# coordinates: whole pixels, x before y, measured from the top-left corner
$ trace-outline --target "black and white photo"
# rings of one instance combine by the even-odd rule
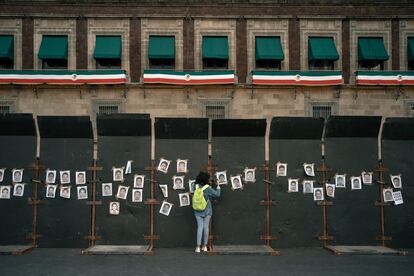
[[[131,174],[133,160],[128,160],[126,165],[124,173],[125,175],[130,174]]]
[[[303,165],[304,171],[307,176],[315,176],[314,168],[314,164],[312,163],[304,163]]]
[[[76,171],[75,173],[76,181],[76,185],[85,185],[86,183],[86,172],[84,171]]]
[[[143,190],[141,189],[132,189],[132,202],[142,202],[143,200]]]
[[[67,199],[70,199],[71,195],[71,186],[60,186],[60,197]]]
[[[177,159],[177,173],[187,173],[188,171],[187,167],[188,161],[187,159]]]
[[[167,160],[163,158],[160,158],[159,165],[158,163],[157,170],[164,173],[167,173],[168,171],[169,165],[170,167],[171,160]]]
[[[166,201],[163,201],[161,206],[160,209],[159,213],[165,215],[165,216],[169,216],[170,212],[172,208],[173,204]]]
[[[324,195],[323,188],[319,187],[318,188],[314,188],[314,193],[313,191],[314,197],[314,201],[320,201],[324,200]]]
[[[336,185],[334,184],[328,184],[327,182],[326,187],[326,196],[333,198],[335,197],[335,191]]]
[[[220,172],[216,172],[216,180],[218,185],[223,185],[228,184],[227,175],[227,171],[218,171]]]
[[[351,186],[351,190],[358,190],[362,189],[361,178],[360,176],[352,176],[351,178],[350,176]]]
[[[10,199],[11,190],[11,186],[0,186],[0,199]]]
[[[116,197],[119,199],[121,199],[126,200],[127,198],[129,187],[127,186],[120,185],[119,184],[117,193]]]
[[[120,206],[119,202],[110,202],[109,205],[109,214],[112,215],[119,215],[120,210]]]
[[[302,185],[303,183],[303,193],[306,194],[313,194],[313,187],[314,181],[312,180],[303,180]]]
[[[372,172],[368,172],[364,171],[361,173],[362,183],[365,185],[372,185],[372,177],[373,173]]]
[[[50,169],[46,170],[46,176],[45,183],[48,184],[55,184],[56,182],[56,174],[57,174],[56,170],[48,170]]]
[[[389,188],[385,188],[387,189],[383,189],[383,196],[384,202],[392,202],[394,201],[393,194],[393,189]]]
[[[287,176],[287,163],[282,163],[278,162],[276,166],[276,176]]]
[[[5,168],[1,168],[0,171],[0,182],[3,182],[5,170]]]
[[[88,197],[87,186],[77,186],[77,196],[79,200],[87,199]]]
[[[240,189],[244,188],[243,187],[243,185],[241,181],[241,176],[239,175],[235,175],[237,176],[231,176],[231,185],[233,190]]]
[[[102,196],[111,196],[113,195],[112,188],[112,183],[102,183]]]
[[[136,188],[140,189],[144,188],[145,175],[134,175],[134,188]]]
[[[173,176],[172,178],[173,184],[173,188],[174,190],[178,190],[185,189],[184,184],[184,176]]]
[[[189,193],[180,193],[179,196],[180,207],[189,206],[190,204],[190,197]]]
[[[247,184],[247,182],[253,183],[256,182],[255,174],[256,170],[256,168],[245,168],[244,173],[244,180]]]
[[[335,184],[336,188],[345,188],[346,186],[346,175],[344,174],[335,174]]]
[[[113,181],[119,182],[123,182],[124,180],[123,168],[113,168]]]
[[[194,188],[195,184],[195,180],[193,178],[192,180],[188,180],[188,189],[191,194],[195,193],[194,192],[195,186]]]
[[[12,182],[17,183],[18,183],[22,182],[23,176],[23,169],[13,169],[12,172]]]
[[[164,184],[160,184],[159,186],[164,197],[165,198],[169,197],[168,196],[168,185]]]
[[[65,171],[60,171],[60,183],[63,184],[70,184],[70,171],[68,170],[63,170]]]
[[[57,187],[59,185],[52,185],[48,184],[50,185],[46,185],[46,198],[54,198],[56,197],[56,193]]]
[[[390,175],[391,182],[394,188],[399,189],[403,188],[402,187],[401,175]]]
[[[18,197],[22,197],[24,195],[24,191],[25,185],[24,183],[17,183],[19,184],[15,184],[14,187],[13,192],[13,196]]]
[[[298,192],[299,190],[299,179],[293,179],[289,178],[288,181],[288,191],[289,193],[294,192]]]
[[[403,204],[402,192],[400,191],[396,191],[392,193],[394,194],[393,195],[394,205],[398,205]]]

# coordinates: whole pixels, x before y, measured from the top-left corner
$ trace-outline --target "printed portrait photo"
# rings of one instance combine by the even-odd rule
[[[169,216],[170,212],[172,208],[173,204],[169,203],[170,202],[163,201],[162,205],[161,205],[159,213],[165,215],[165,216]]]
[[[312,163],[307,163],[303,164],[304,171],[307,176],[315,176],[314,168],[314,164]]]
[[[5,168],[1,168],[0,171],[0,182],[3,182],[5,172]]]
[[[132,202],[142,202],[143,200],[143,190],[141,189],[132,189]]]
[[[288,191],[289,193],[294,192],[298,192],[299,190],[299,179],[293,179],[289,178],[288,181]]]
[[[368,185],[372,185],[372,177],[373,173],[371,172],[365,172],[364,170],[361,174],[362,182],[363,184]]]
[[[362,189],[361,178],[360,176],[356,177],[352,176],[351,179],[351,190],[358,190]]]
[[[334,184],[326,184],[326,196],[333,198],[335,197],[335,191],[336,185]]]
[[[121,199],[126,200],[129,188],[128,186],[119,185],[118,188],[117,195],[115,196],[119,199]]]
[[[21,183],[17,184],[15,184],[14,187],[13,192],[13,196],[18,197],[22,197],[24,193],[25,184]]]
[[[112,183],[102,183],[102,196],[111,196],[113,195],[112,188]]]
[[[177,159],[177,173],[187,173],[188,171],[187,169],[188,161],[187,159]]]
[[[159,186],[164,197],[167,198],[168,196],[168,185],[164,184],[160,184]]]
[[[239,175],[235,176],[231,176],[231,185],[233,190],[242,189],[243,187],[241,180],[241,176]]]
[[[394,205],[398,205],[403,204],[402,192],[400,191],[396,191],[392,193],[394,194],[393,195]]]
[[[276,166],[276,172],[277,172],[276,176],[287,176],[287,163],[282,163],[278,162]]]
[[[112,215],[119,215],[120,209],[120,203],[118,202],[110,202],[109,205],[109,214]]]
[[[86,172],[84,171],[76,171],[75,175],[76,177],[76,185],[82,185],[86,184]]]
[[[47,185],[46,188],[46,198],[55,198],[56,195],[57,185]]]
[[[346,186],[346,175],[344,174],[336,174],[335,177],[335,182],[336,188],[345,188]]]
[[[60,197],[67,199],[70,199],[71,195],[71,187],[69,186],[60,186]]]
[[[384,202],[392,202],[394,201],[393,194],[393,190],[390,188],[386,188],[388,189],[383,189],[383,196]]]
[[[0,199],[10,199],[11,190],[11,186],[0,186]]]
[[[402,188],[402,186],[401,175],[390,175],[391,182],[394,188],[398,189]]]
[[[63,184],[69,184],[70,182],[70,171],[68,170],[64,170],[66,171],[60,171],[60,183]]]
[[[314,181],[312,180],[303,180],[302,185],[303,183],[303,193],[306,194],[313,194],[313,187]]]
[[[135,175],[134,178],[134,188],[138,188],[141,189],[144,187],[145,175]]]
[[[247,182],[253,183],[256,182],[255,175],[256,168],[255,170],[255,168],[251,169],[249,168],[245,168],[244,173],[244,181]]]
[[[324,197],[323,188],[314,188],[314,193],[313,191],[314,197],[314,201],[320,201],[324,200]]]
[[[223,185],[228,184],[227,177],[226,173],[228,172],[226,171],[219,171],[221,172],[216,172],[216,180],[218,185]]]
[[[166,173],[168,172],[168,169],[170,165],[171,161],[169,160],[163,159],[165,158],[160,158],[159,164],[158,165],[157,170],[161,172]]]
[[[188,189],[191,194],[193,194],[195,189],[195,181],[193,178],[192,180],[188,180]]]
[[[123,182],[124,181],[123,168],[113,168],[113,181],[119,182]]]
[[[190,204],[190,197],[189,193],[180,193],[179,196],[180,207],[189,206]]]
[[[17,183],[18,183],[22,182],[23,176],[23,169],[13,169],[12,172],[12,182]]]
[[[88,197],[87,186],[78,186],[77,189],[77,196],[79,200],[87,199]]]
[[[127,175],[127,174],[131,174],[131,172],[133,160],[128,160],[126,165],[124,174]]]
[[[184,176],[174,176],[172,177],[173,183],[173,188],[174,190],[185,189],[184,186]]]
[[[56,174],[57,174],[56,170],[48,170],[50,169],[46,170],[46,176],[45,183],[48,184],[55,184],[56,182]]]

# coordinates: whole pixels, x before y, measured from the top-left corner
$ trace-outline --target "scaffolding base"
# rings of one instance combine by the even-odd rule
[[[4,246],[0,245],[0,255],[21,255],[35,248],[35,246],[31,245],[10,245]]]
[[[402,252],[391,248],[380,246],[352,246],[340,245],[332,246],[334,245],[329,245],[325,247],[326,249],[331,251],[336,255],[403,255]]]
[[[88,248],[82,251],[82,254],[87,255],[144,255],[147,253],[148,249],[148,245],[97,245]]]
[[[275,256],[280,255],[279,251],[276,251],[272,248],[268,246],[264,245],[214,245],[213,250],[208,252],[209,255],[270,255]]]

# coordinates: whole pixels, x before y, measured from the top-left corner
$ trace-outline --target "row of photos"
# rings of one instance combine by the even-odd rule
[[[56,198],[56,192],[59,187],[59,196],[67,199],[71,198],[71,186],[66,184],[71,184],[71,171],[67,170],[59,171],[60,185],[56,184],[57,180],[57,170],[47,169],[45,179],[46,187],[46,198]],[[325,199],[325,195],[334,199],[336,188],[346,188],[346,174],[335,174],[335,184],[326,183],[326,193],[322,187],[314,188],[315,180],[305,179],[302,180],[302,190],[304,194],[313,194],[314,201],[320,201]],[[12,169],[12,178],[13,186],[9,185],[4,185],[0,186],[0,199],[10,199],[12,193],[14,197],[22,197],[24,193],[24,188],[26,184],[22,182],[24,169]],[[402,188],[401,174],[389,176],[393,187],[388,187],[383,189],[383,196],[384,202],[394,202],[395,206],[403,203],[401,188]],[[231,190],[243,189],[243,183],[252,183],[256,182],[255,174],[257,168],[245,168],[243,180],[241,174],[230,176]],[[88,188],[86,185],[86,171],[75,171],[75,182],[77,186],[77,200],[88,199]],[[372,177],[373,173],[363,171],[360,176],[350,176],[351,190],[361,190],[363,185],[372,185],[373,181]],[[143,190],[146,176],[135,174],[133,187],[131,197],[132,202],[143,202]],[[126,167],[112,168],[113,176],[113,181],[123,183],[125,179],[123,175],[131,174],[132,160],[127,162]],[[194,192],[195,184],[195,180],[188,180],[188,192],[178,194],[180,207],[190,206],[190,195]],[[172,178],[174,190],[185,190],[184,183],[185,175],[174,175]],[[288,192],[291,193],[299,192],[300,178],[288,178]],[[177,173],[188,173],[188,159],[177,159],[176,164],[176,169]],[[217,171],[215,176],[217,185],[228,185],[227,171]],[[161,158],[156,170],[167,174],[172,162],[173,161]],[[288,163],[276,163],[276,177],[286,177],[287,173]],[[126,200],[130,187],[125,185],[119,185],[116,195],[117,199]],[[102,183],[102,196],[108,197],[113,196],[113,187],[112,183]],[[160,213],[167,216],[170,214],[173,204],[164,199],[160,209]],[[303,168],[305,175],[311,177],[315,176],[314,163],[304,163]],[[110,202],[109,207],[109,213],[112,215],[118,215],[120,210],[120,206],[119,202]],[[168,198],[168,184],[158,184],[164,198]],[[0,182],[3,182],[4,178],[5,168],[0,169]],[[13,193],[11,191],[13,187]]]

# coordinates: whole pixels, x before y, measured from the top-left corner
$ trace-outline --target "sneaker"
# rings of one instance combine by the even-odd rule
[[[196,253],[200,253],[200,247],[198,245],[195,250]]]
[[[204,245],[201,250],[204,252],[207,252],[208,250],[206,245]]]

